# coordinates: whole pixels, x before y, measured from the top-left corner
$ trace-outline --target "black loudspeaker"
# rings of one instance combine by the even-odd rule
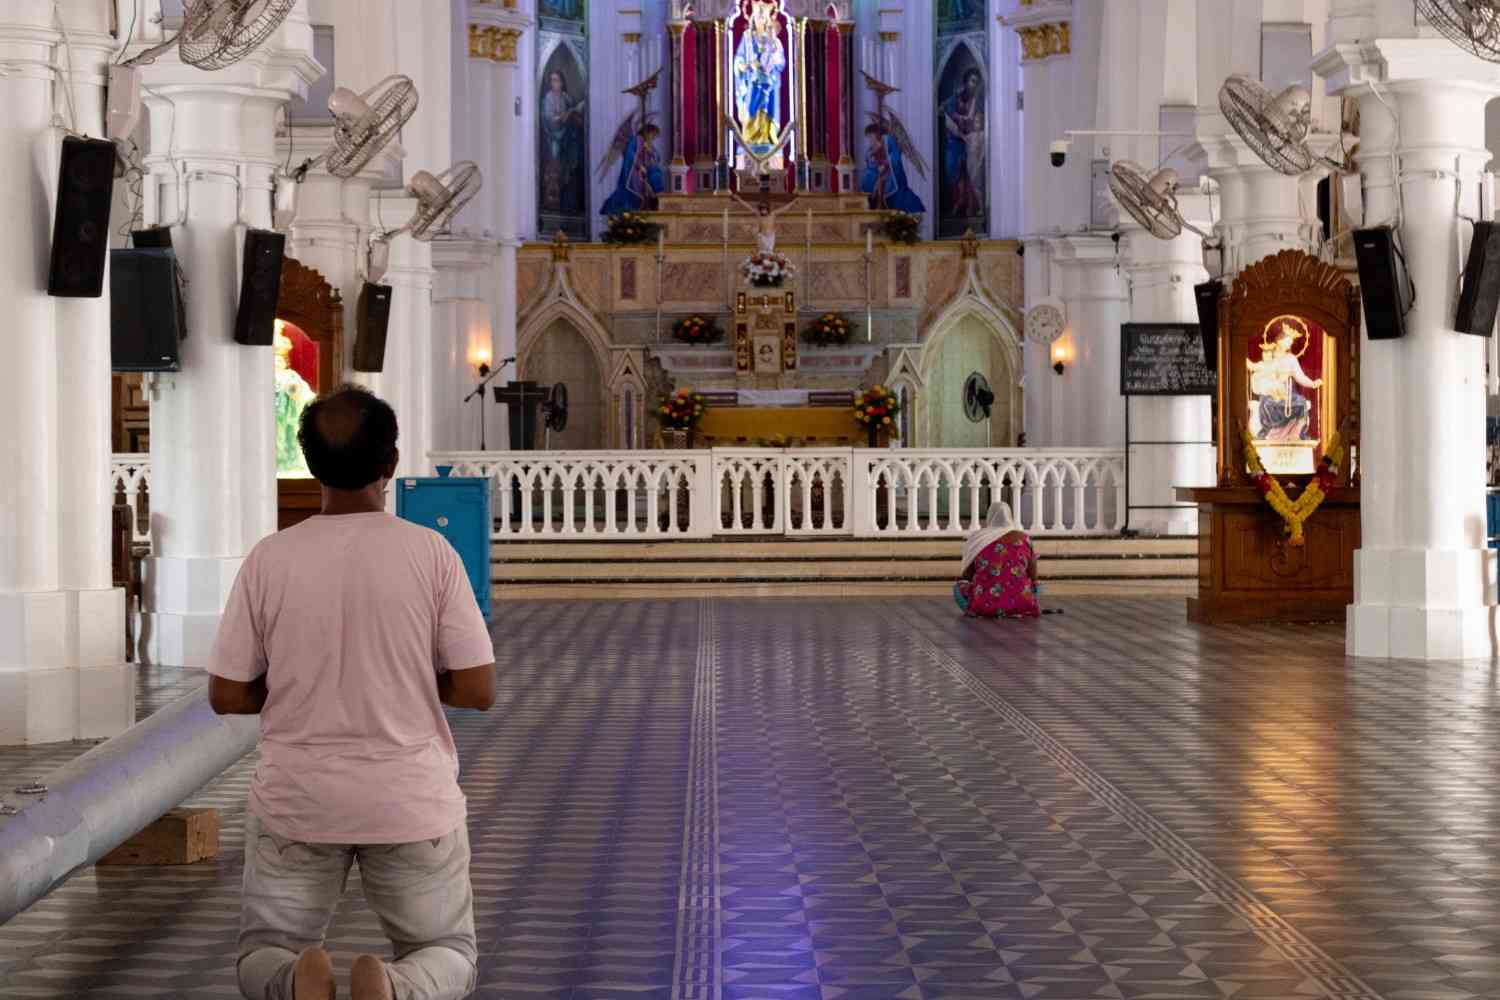
[[[1319,182],[1316,188],[1316,207],[1321,230],[1321,241],[1327,241],[1334,234],[1334,221],[1332,217],[1332,187],[1334,180],[1330,175]]]
[[[1219,300],[1223,290],[1223,282],[1219,280],[1213,280],[1194,286],[1195,297],[1199,319],[1200,336],[1206,364],[1209,371],[1217,371],[1218,312]]]
[[[148,372],[177,371],[181,369],[179,347],[185,325],[184,304],[178,287],[176,254],[170,249],[117,249],[111,251],[111,335],[112,369],[117,372]]]
[[[358,298],[356,313],[356,325],[357,331],[352,364],[353,370],[363,372],[381,372],[383,367],[388,324],[393,290],[388,286],[378,285],[365,282]]]
[[[264,230],[252,229],[247,231],[244,241],[242,279],[234,335],[237,343],[254,346],[270,346],[273,342],[285,242],[284,234]]]
[[[136,230],[131,233],[132,245],[138,249],[171,249],[173,245],[170,227],[160,226],[140,230]]]
[[[1353,234],[1366,329],[1370,340],[1398,339],[1405,334],[1406,293],[1404,269],[1399,262],[1391,228],[1356,229]]]
[[[113,142],[68,136],[63,139],[47,294],[59,297],[97,298],[102,295],[105,268],[109,246],[109,222],[116,162],[116,151]]]
[[[1493,335],[1500,298],[1500,225],[1490,222],[1476,222],[1464,273],[1454,328],[1460,332],[1487,337]]]

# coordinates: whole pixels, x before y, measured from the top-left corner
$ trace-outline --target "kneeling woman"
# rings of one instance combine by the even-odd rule
[[[967,617],[1026,618],[1040,616],[1037,560],[1028,535],[1015,528],[1008,505],[997,502],[991,506],[985,527],[972,533],[965,542],[962,575],[954,589],[955,599]]]

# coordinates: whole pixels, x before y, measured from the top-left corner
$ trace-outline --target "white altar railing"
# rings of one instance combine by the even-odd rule
[[[492,479],[491,507],[497,541],[538,538],[677,539],[765,536],[893,538],[960,537],[982,522],[992,502],[1009,503],[1016,523],[1034,535],[1110,535],[1122,529],[1125,505],[1123,451],[1090,449],[886,450],[744,448],[678,451],[434,453],[433,466],[453,466],[451,474]],[[133,542],[149,542],[150,459],[146,454],[116,454],[111,459],[110,496],[132,507]]]
[[[145,453],[118,453],[111,456],[110,471],[110,495],[114,503],[127,503],[132,509],[131,523],[133,544],[149,542],[149,513],[150,455]]]
[[[1122,529],[1125,510],[1124,452],[1117,450],[1072,449],[916,450],[789,449],[746,448],[687,451],[434,453],[433,466],[452,466],[451,475],[490,478],[497,541],[538,538],[699,539],[721,536],[799,536],[885,538],[959,537],[981,524],[992,502],[1009,504],[1017,524],[1034,535],[1109,535]]]

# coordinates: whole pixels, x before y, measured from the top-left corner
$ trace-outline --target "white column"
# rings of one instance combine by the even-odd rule
[[[490,278],[496,266],[497,247],[491,242],[448,240],[432,244],[434,320],[431,346],[432,450],[477,450],[480,446],[480,412],[496,410],[495,403],[464,399],[481,379],[476,367],[479,359],[488,357],[493,365],[509,355],[496,350],[492,333],[494,286]],[[487,448],[501,451],[507,444],[503,434],[491,435],[486,430]],[[491,385],[515,377],[511,367],[491,381]]]
[[[530,143],[522,129],[525,118],[514,113],[516,99],[526,91],[521,75],[520,47],[531,42],[525,32],[530,23],[526,18],[513,14],[500,18],[492,59],[497,69],[496,80],[497,113],[495,123],[493,162],[497,164],[496,228],[499,246],[493,273],[494,311],[492,318],[492,346],[496,360],[517,354],[517,254],[524,229],[520,214],[523,205],[531,200],[524,197],[520,185],[508,179],[527,176]],[[486,405],[489,448],[500,450],[508,447],[508,428],[504,405]],[[496,379],[496,385],[517,377],[516,368]]]
[[[51,3],[11,3],[0,16],[0,96],[7,110],[0,120],[0,190],[12,225],[0,257],[0,291],[8,308],[7,362],[0,377],[0,413],[8,427],[0,452],[7,473],[0,484],[0,746],[113,736],[134,722],[134,670],[124,662],[124,594],[112,588],[108,478],[110,373],[109,292],[97,299],[51,299],[45,293],[63,124],[96,137],[103,133],[103,71],[113,44],[104,8],[70,0],[55,8]],[[71,95],[63,91],[60,17],[65,18],[72,44]]]
[[[1196,509],[1192,504],[1177,510],[1160,509],[1176,505],[1174,487],[1213,485],[1215,474],[1215,450],[1212,440],[1212,397],[1132,397],[1129,401],[1132,442],[1202,442],[1206,444],[1133,445],[1131,449],[1131,498],[1132,510],[1130,528],[1152,534],[1196,535],[1198,528]],[[1201,259],[1201,239],[1190,231],[1169,242],[1153,238],[1122,212],[1123,249],[1122,260],[1130,296],[1129,319],[1134,322],[1197,323],[1193,286],[1208,278]],[[1203,229],[1207,213],[1205,196],[1180,196],[1179,207]]]
[[[393,291],[383,372],[369,377],[368,386],[395,409],[400,429],[400,460],[396,474],[404,476],[428,475],[431,466],[427,456],[433,446],[431,419],[432,389],[433,276],[432,246],[404,235],[392,240],[390,262],[384,281]],[[407,218],[416,211],[418,203],[412,198],[384,199],[382,204],[388,217]]]
[[[1048,373],[1056,382],[1050,386],[1053,416],[1057,422],[1047,444],[1068,447],[1124,447],[1124,403],[1120,391],[1120,328],[1126,317],[1127,296],[1124,278],[1119,269],[1118,245],[1107,236],[1082,235],[1056,238],[1050,241],[1056,293],[1066,304],[1067,330],[1058,342],[1065,351],[1064,374]]]
[[[262,193],[276,165],[275,128],[280,106],[322,71],[310,57],[311,33],[304,22],[289,22],[268,45],[234,67],[211,74],[180,64],[171,52],[146,69],[151,148],[148,161],[164,222],[177,222],[172,239],[191,282],[181,372],[158,379],[152,402],[152,557],[148,565],[143,635],[150,661],[205,667],[224,602],[245,553],[275,527],[274,377],[271,348],[234,344],[233,325],[239,290],[238,264],[245,226],[269,226],[270,202]]]
[[[1347,621],[1347,651],[1354,656],[1440,659],[1494,656],[1494,556],[1485,545],[1485,340],[1453,331],[1461,241],[1471,234],[1460,216],[1477,217],[1477,175],[1489,158],[1484,142],[1485,103],[1500,93],[1496,68],[1466,56],[1444,41],[1384,38],[1333,49],[1317,68],[1335,88],[1361,95],[1360,168],[1366,192],[1366,225],[1401,220],[1400,238],[1416,294],[1403,339],[1361,343],[1360,453],[1362,544],[1355,556],[1355,596]],[[1375,78],[1389,110],[1370,89]],[[1401,176],[1392,177],[1395,154]]]

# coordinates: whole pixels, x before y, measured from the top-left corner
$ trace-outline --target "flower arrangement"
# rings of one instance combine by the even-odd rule
[[[714,325],[713,321],[701,315],[693,315],[677,322],[673,328],[673,338],[684,344],[709,344],[719,341],[722,332]]]
[[[895,393],[882,385],[877,385],[872,388],[856,394],[854,402],[854,412],[856,420],[866,427],[886,431],[893,436],[899,436],[899,426],[894,419],[901,411],[901,401]]]
[[[1282,484],[1265,470],[1249,430],[1242,426],[1241,431],[1248,468],[1268,504],[1284,520],[1289,546],[1300,547],[1305,544],[1304,525],[1331,491],[1338,485],[1340,465],[1344,456],[1343,434],[1337,431],[1326,445],[1324,454],[1312,479],[1294,502],[1288,497]]]
[[[834,313],[827,313],[817,319],[804,333],[804,339],[811,343],[822,346],[842,345],[848,343],[853,331],[852,325],[843,317]]]
[[[894,242],[909,244],[914,244],[918,241],[920,228],[920,216],[900,211],[891,213],[887,216],[882,227],[885,236]]]
[[[706,405],[702,396],[685,389],[681,389],[674,393],[670,393],[663,397],[659,410],[661,422],[667,427],[674,430],[689,430],[695,427],[701,419],[706,409]]]
[[[796,268],[784,255],[773,252],[759,252],[742,262],[742,271],[750,284],[759,287],[778,287],[796,275]]]
[[[623,212],[608,217],[606,231],[603,237],[603,242],[627,245],[641,244],[655,238],[662,229],[660,225],[649,221],[645,216],[634,212]]]

